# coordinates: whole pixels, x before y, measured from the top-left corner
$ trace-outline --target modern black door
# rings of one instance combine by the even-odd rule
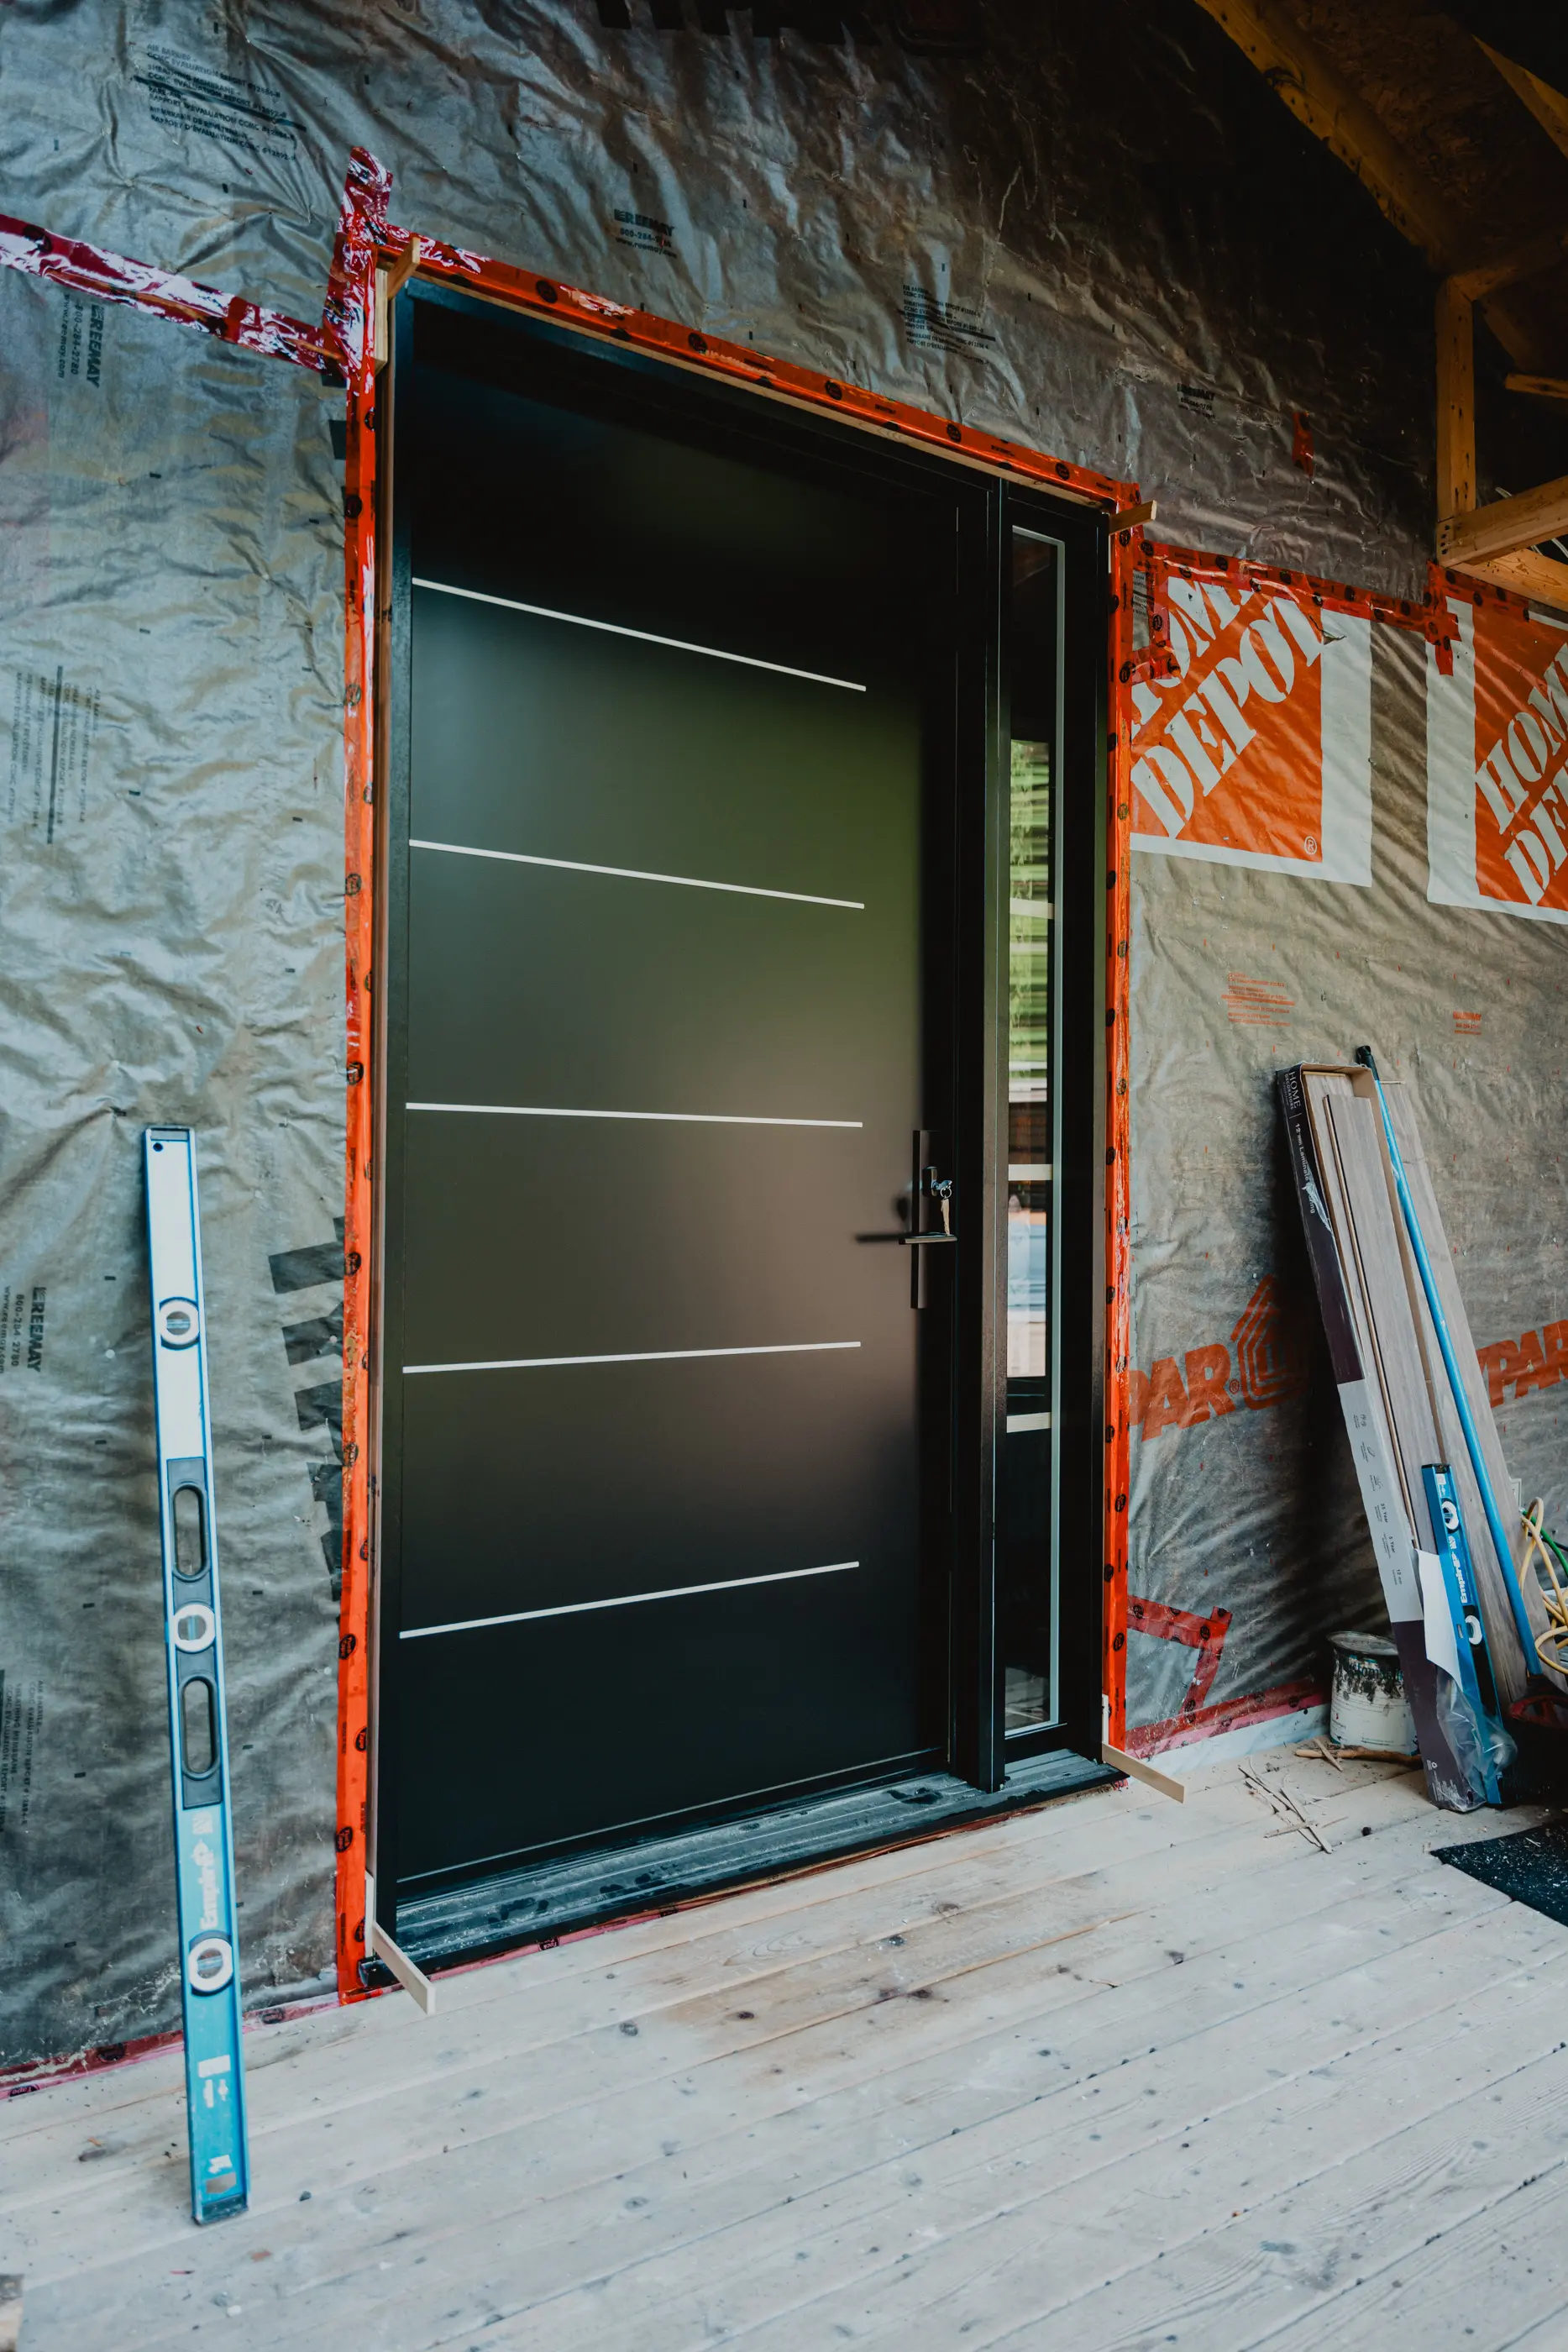
[[[404,1890],[589,1841],[916,1766],[946,1750],[951,1265],[933,1244],[921,1310],[901,1234],[941,1219],[912,1192],[913,1138],[924,1129],[936,1168],[948,1154],[958,498],[843,465],[800,434],[746,435],[480,310],[424,298],[402,305],[393,407],[395,715],[387,847],[379,1847]]]

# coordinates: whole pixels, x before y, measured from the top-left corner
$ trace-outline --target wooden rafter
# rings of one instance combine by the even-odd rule
[[[1477,41],[1490,62],[1563,152],[1568,156],[1568,99],[1550,85],[1484,43]]]
[[[1291,112],[1355,174],[1398,231],[1420,249],[1439,274],[1488,268],[1475,260],[1477,240],[1463,218],[1279,0],[1196,0],[1249,60]],[[1521,369],[1541,365],[1542,354],[1530,320],[1494,290],[1484,294],[1482,315],[1511,359]]]
[[[1554,400],[1568,400],[1568,378],[1517,373],[1510,373],[1505,379],[1505,389],[1531,396]]]
[[[1451,269],[1461,243],[1460,224],[1441,194],[1394,139],[1365,100],[1351,89],[1308,35],[1275,0],[1197,0],[1197,4],[1218,24],[1294,115],[1363,183],[1400,233],[1422,249],[1437,269]]]
[[[1452,562],[1448,568],[1568,614],[1568,563],[1528,550],[1492,558]]]
[[[1514,554],[1568,530],[1568,477],[1563,477],[1515,496],[1501,499],[1469,512],[1457,512],[1440,520],[1437,533],[1438,561],[1452,565]]]

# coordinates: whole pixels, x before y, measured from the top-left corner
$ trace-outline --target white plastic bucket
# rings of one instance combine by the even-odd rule
[[[1394,1641],[1381,1634],[1340,1633],[1330,1637],[1333,1663],[1329,1733],[1336,1745],[1367,1748],[1399,1755],[1414,1755],[1417,1746]]]

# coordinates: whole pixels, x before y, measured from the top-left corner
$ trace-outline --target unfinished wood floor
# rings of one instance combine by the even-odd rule
[[[1185,1808],[1130,1788],[446,1979],[428,2021],[401,1994],[249,2037],[254,2202],[247,2217],[200,2233],[188,2223],[178,2060],[169,2055],[12,2100],[0,2114],[0,2269],[26,2275],[23,2352],[140,2352],[206,2336],[230,2347],[678,2352],[743,2343],[749,2352],[819,2352],[841,2342],[894,2347],[1151,2347],[1558,2352],[1568,2344],[1568,1932],[1429,1858],[1428,1845],[1497,1832],[1498,1817],[1438,1817],[1405,1773],[1286,1755],[1245,1769],[1294,1793],[1332,1849],[1321,1852],[1228,1765],[1193,1783]]]

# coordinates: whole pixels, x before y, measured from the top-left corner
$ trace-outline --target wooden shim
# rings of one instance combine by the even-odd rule
[[[1185,1801],[1186,1789],[1181,1780],[1165,1773],[1140,1759],[1105,1744],[1102,1748],[1102,1761],[1179,1803]]]

